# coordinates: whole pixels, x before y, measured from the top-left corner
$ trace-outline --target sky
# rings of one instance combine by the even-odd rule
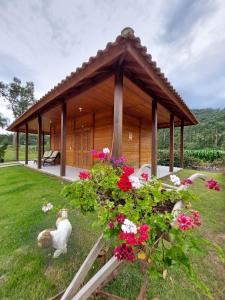
[[[16,76],[24,82],[33,81],[35,85],[35,96],[37,100],[90,57],[95,55],[98,49],[104,49],[107,42],[114,41],[124,27],[132,27],[156,62],[185,101],[190,108],[225,108],[225,0],[103,0],[0,0],[0,81],[9,82]],[[11,121],[13,120],[12,114],[7,108],[7,104],[0,98],[0,112]]]

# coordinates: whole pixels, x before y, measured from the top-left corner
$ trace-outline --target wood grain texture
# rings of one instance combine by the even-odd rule
[[[155,100],[153,100],[152,105],[152,143],[151,160],[151,174],[155,176],[157,176],[157,101]]]
[[[169,172],[173,172],[174,168],[174,116],[172,113],[170,116],[170,143],[169,147],[170,151],[170,157],[169,168]]]
[[[25,126],[25,164],[28,164],[28,139],[29,135],[28,130],[29,130],[28,125],[28,123],[26,123]]]
[[[67,130],[67,104],[63,101],[62,105],[61,106],[61,139],[60,156],[60,176],[65,176],[66,174],[66,148]]]
[[[116,71],[115,75],[115,79],[114,100],[114,111],[113,132],[113,138],[112,155],[114,158],[118,158],[122,156],[122,142],[123,112],[123,71],[121,66],[119,66]]]

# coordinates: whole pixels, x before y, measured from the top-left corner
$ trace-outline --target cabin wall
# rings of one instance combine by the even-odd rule
[[[81,117],[67,120],[66,158],[66,164],[72,166],[77,166],[82,167],[82,163],[80,166],[77,162],[82,160],[81,154],[82,155],[78,148],[78,144],[80,144],[80,132],[85,128],[91,132],[87,136],[85,148],[87,153],[84,155],[88,156],[89,149],[94,149],[101,151],[105,146],[112,150],[113,132],[113,108],[106,111],[101,111],[85,115]],[[123,126],[122,149],[122,155],[127,158],[128,163],[136,168],[145,163],[150,163],[151,159],[151,124],[143,122],[138,119],[124,113],[123,118]],[[51,150],[60,150],[60,123],[51,125]],[[85,164],[91,166],[92,161],[87,158]]]

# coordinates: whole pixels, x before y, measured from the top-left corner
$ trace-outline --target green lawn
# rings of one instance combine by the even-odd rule
[[[38,232],[45,228],[54,226],[56,210],[67,205],[61,197],[60,192],[65,182],[22,166],[17,166],[0,169],[0,239],[1,243],[0,252],[0,299],[34,299],[41,300],[51,296],[62,290],[67,286],[100,233],[91,227],[94,216],[89,215],[83,216],[75,211],[70,211],[70,217],[73,227],[72,237],[69,243],[68,254],[55,260],[51,258],[52,252],[37,248],[36,239]],[[225,202],[225,183],[222,173],[209,174],[220,182],[222,190],[219,194],[202,188],[202,183],[196,183],[194,188],[200,197],[200,201],[195,203],[195,207],[201,212],[203,223],[199,233],[224,246],[225,242],[225,224],[224,220]],[[171,274],[172,280],[151,280],[147,299],[159,298],[161,300],[168,299],[197,299],[206,299],[194,287],[192,283],[188,282],[183,271]],[[196,255],[193,259],[202,279],[211,289],[214,299],[225,299],[225,290],[224,285],[225,269],[211,251],[206,255]],[[122,271],[118,278],[109,284],[107,289],[116,294],[125,297],[130,300],[135,299],[139,291],[142,278],[137,264],[128,264]],[[46,202],[52,202],[57,209],[46,214],[41,211],[41,206]],[[180,172],[180,177],[186,177],[194,172],[188,169]],[[93,272],[99,267],[95,265]]]
[[[5,162],[14,161],[15,161],[16,157],[16,153],[14,147],[12,146],[8,146],[6,150],[4,158]],[[28,151],[29,155],[29,160],[33,160],[33,159],[37,158],[37,150],[36,152],[33,146],[31,148],[30,146]],[[20,146],[19,151],[19,160],[25,160],[25,148],[24,146]]]

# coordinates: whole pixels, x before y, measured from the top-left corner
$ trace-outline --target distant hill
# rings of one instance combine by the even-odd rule
[[[196,116],[200,123],[199,125],[185,127],[185,133],[184,137],[185,143],[185,149],[206,149],[210,148],[219,149],[225,150],[225,109],[212,109],[192,109],[193,112]],[[168,129],[159,130],[159,138],[158,147],[161,149],[167,149],[169,146],[169,133]],[[178,148],[179,146],[179,131],[178,127],[175,131],[175,147]]]

